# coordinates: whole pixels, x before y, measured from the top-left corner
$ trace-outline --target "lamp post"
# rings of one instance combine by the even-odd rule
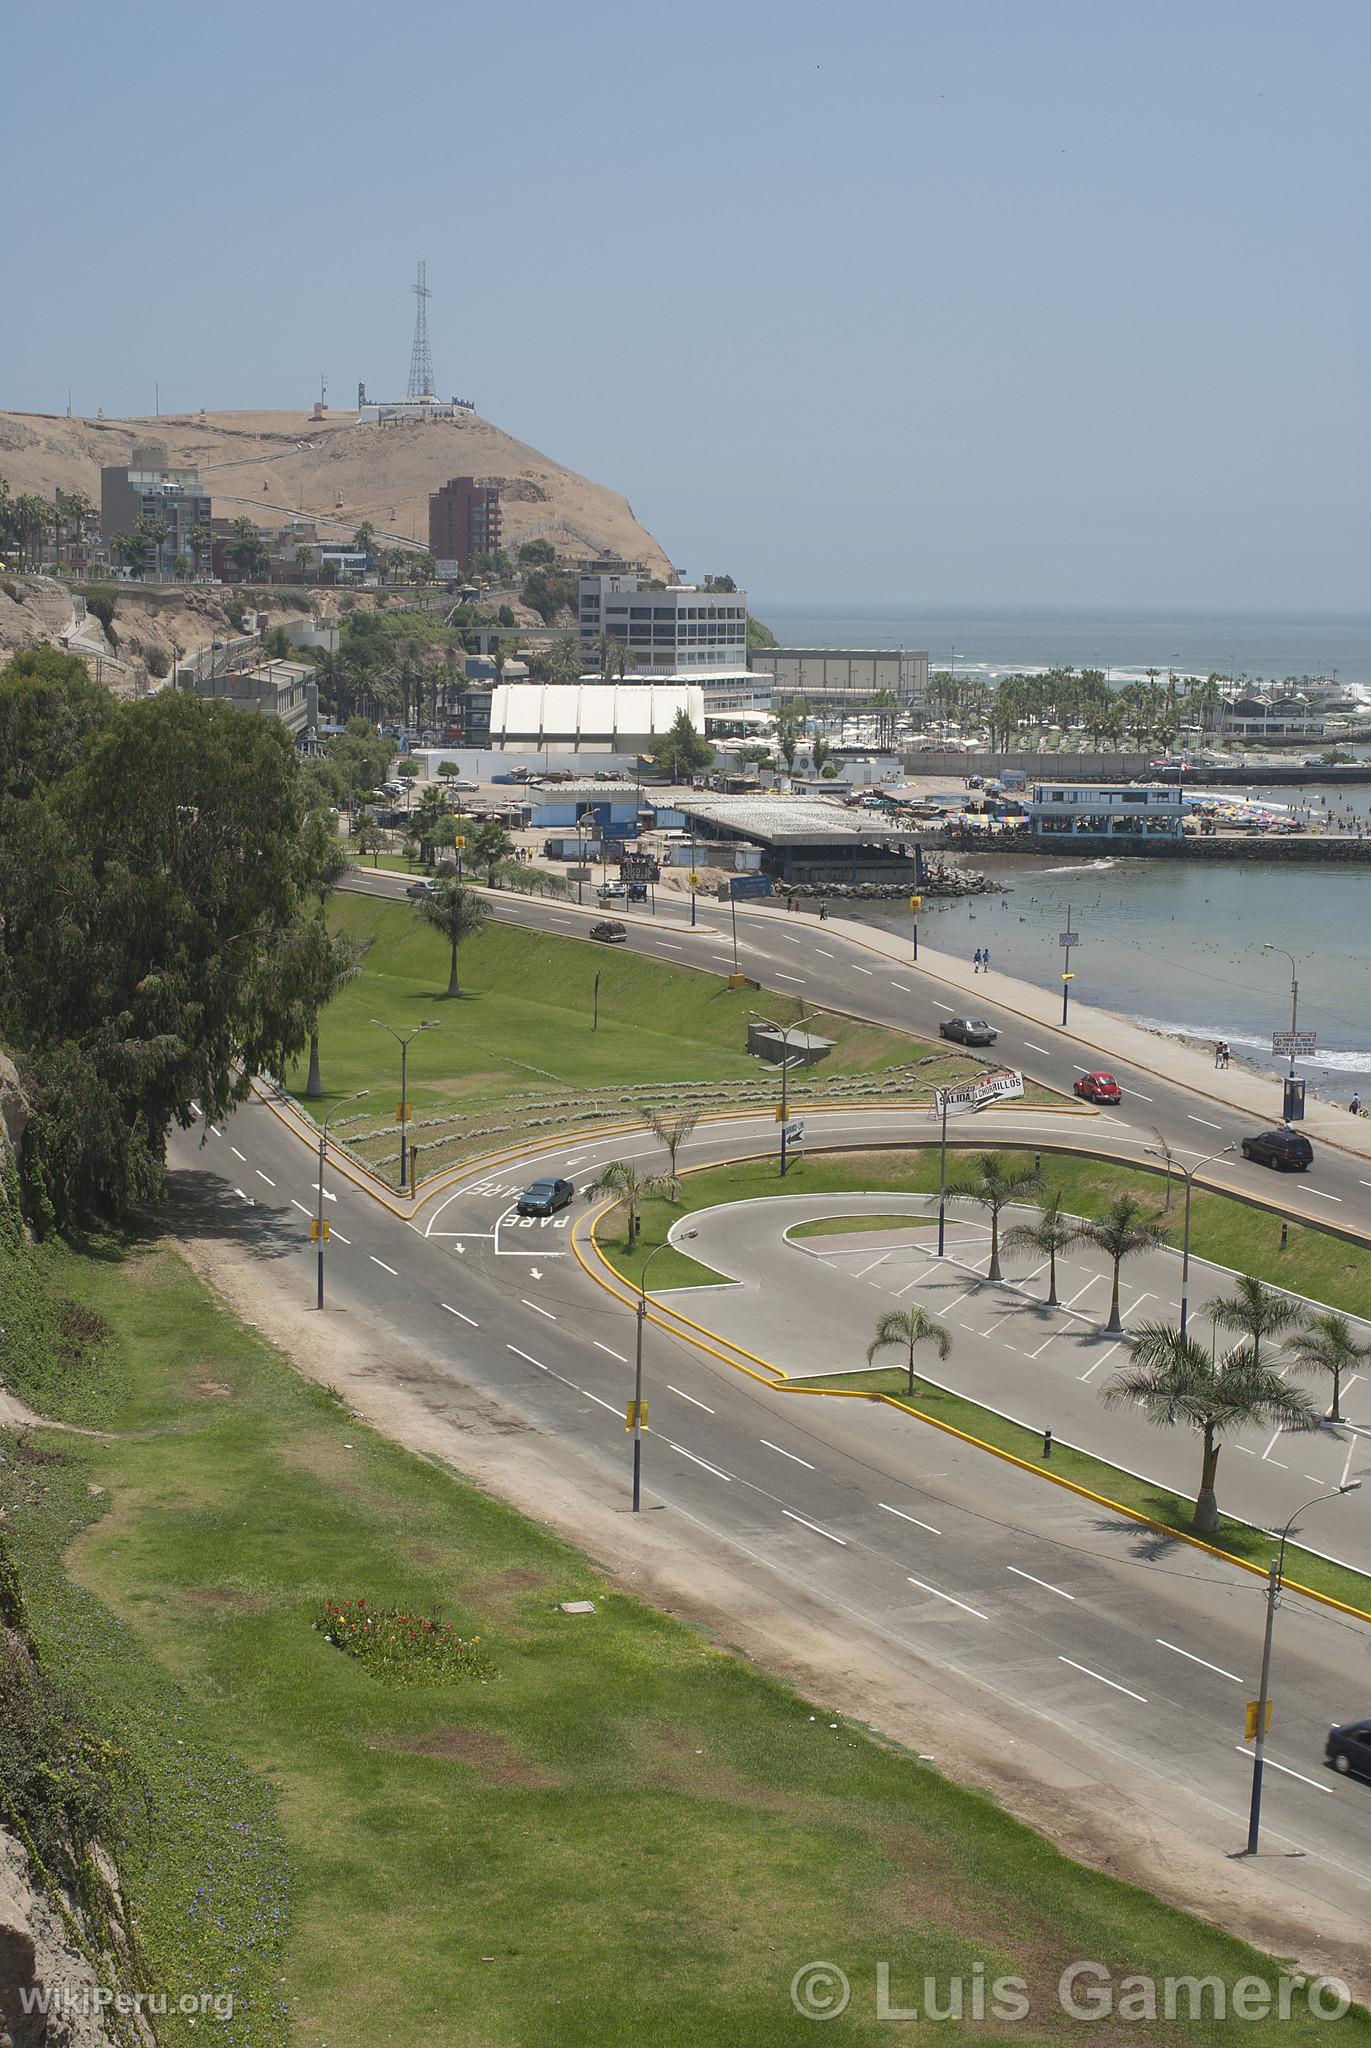
[[[944,1255],[945,1243],[946,1188],[947,1119],[948,1113],[947,1090],[938,1091],[941,1115],[938,1211],[938,1238],[937,1255],[940,1260]]]
[[[1298,1006],[1298,990],[1297,965],[1294,955],[1287,950],[1275,945],[1271,942],[1263,942],[1262,951],[1275,951],[1282,954],[1290,961],[1291,971],[1291,1019],[1290,1026],[1291,1042],[1289,1056],[1289,1078],[1292,1083],[1295,1078],[1295,1036],[1297,1028]]]
[[[1230,1143],[1216,1153],[1199,1159],[1189,1168],[1181,1168],[1186,1186],[1184,1208],[1181,1288],[1180,1297],[1180,1335],[1184,1337],[1187,1329],[1188,1317],[1190,1255],[1191,1207],[1194,1178],[1200,1167],[1233,1152],[1236,1148],[1234,1143]],[[1151,1157],[1167,1157],[1158,1148],[1148,1147],[1145,1152]],[[1170,1162],[1168,1157],[1167,1163],[1169,1172]]]
[[[643,1410],[642,1392],[644,1327],[646,1318],[646,1281],[648,1270],[654,1258],[672,1242],[669,1238],[646,1255],[640,1274],[640,1288],[636,1311],[635,1373],[631,1423],[633,1442],[632,1485],[632,1512],[640,1513]],[[699,1233],[693,1229],[680,1233],[683,1239],[694,1239]]]
[[[401,1100],[398,1112],[400,1132],[399,1187],[400,1192],[406,1191],[406,1143],[409,1120],[409,1107],[407,1095],[407,1059],[408,1047],[413,1038],[423,1032],[440,1028],[436,1020],[425,1020],[407,1034],[398,1032],[383,1020],[372,1018],[373,1024],[388,1031],[401,1047]]]
[[[1350,1481],[1307,1502],[1292,1515],[1281,1532],[1278,1555],[1272,1560],[1268,1576],[1265,1628],[1256,1722],[1252,1780],[1246,1853],[1253,1856],[1258,1851],[1269,1683],[1275,1611],[1282,1582],[1284,1558],[1290,1532],[1296,1521],[1314,1505],[1360,1490],[1360,1479]]]
[[[784,1131],[788,1120],[788,1070],[789,1066],[788,1041],[790,1033],[813,1020],[814,1013],[808,1013],[784,1027],[774,1020],[752,1010],[751,1015],[768,1028],[780,1036],[782,1049],[781,1070],[781,1097],[779,1118],[782,1128],[780,1173],[784,1178],[788,1164]]]
[[[325,1304],[324,1248],[325,1244],[324,1211],[324,1175],[328,1126],[332,1118],[351,1103],[369,1096],[370,1090],[362,1090],[334,1106],[321,1121],[318,1149],[318,1172],[315,1235],[317,1247],[317,1308],[322,1311]]]

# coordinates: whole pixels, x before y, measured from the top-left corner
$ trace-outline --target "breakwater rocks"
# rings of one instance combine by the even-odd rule
[[[1106,838],[1064,837],[1054,843],[1017,835],[1011,843],[999,843],[994,850],[1049,855],[1059,862],[1065,857],[1166,859],[1203,862],[1239,862],[1273,864],[1371,864],[1371,837],[1304,834],[1284,835],[1256,833],[1190,837],[1174,840],[1142,835],[1118,835]]]
[[[951,863],[925,858],[923,876],[917,883],[910,881],[839,883],[807,882],[777,885],[777,894],[804,899],[825,899],[831,901],[905,901],[914,890],[926,898],[944,898],[1002,892],[1002,885],[985,875],[963,869]]]

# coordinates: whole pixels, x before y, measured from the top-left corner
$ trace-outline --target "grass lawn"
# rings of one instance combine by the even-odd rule
[[[792,1239],[851,1234],[872,1231],[908,1230],[912,1224],[927,1219],[911,1213],[899,1214],[846,1215],[821,1218],[793,1226],[788,1233]]]
[[[644,1204],[638,1243],[628,1252],[621,1212],[613,1210],[597,1230],[597,1241],[612,1267],[638,1286],[644,1263],[669,1230],[691,1211],[783,1193],[937,1192],[939,1160],[936,1145],[901,1150],[819,1153],[793,1160],[783,1190],[774,1158],[683,1173],[676,1202],[655,1199]],[[1371,1253],[1311,1227],[1290,1222],[1287,1251],[1280,1252],[1281,1218],[1221,1194],[1196,1193],[1192,1207],[1192,1252],[1271,1283],[1364,1315],[1371,1300]],[[1139,1192],[1161,1210],[1166,1196],[1161,1171],[1043,1151],[1043,1173],[1071,1213],[1094,1216],[1119,1192]],[[1102,1460],[1056,1446],[1052,1470],[1176,1530],[1190,1530],[1194,1502],[1124,1473]],[[928,1392],[915,1402],[919,1411],[1041,1466],[1041,1437],[954,1393]],[[1371,1579],[1291,1547],[1288,1577],[1371,1612]],[[671,1248],[655,1261],[651,1275],[652,1290],[717,1284],[725,1277]],[[1266,1564],[1270,1540],[1246,1524],[1225,1519],[1221,1535],[1206,1539],[1235,1556]],[[804,1385],[901,1393],[906,1376],[895,1367],[804,1381]],[[794,1236],[807,1236],[906,1226],[909,1215],[823,1218],[796,1228]],[[970,1153],[949,1151],[949,1180]],[[688,1310],[696,1320],[709,1324],[707,1302]],[[1170,1221],[1179,1227],[1179,1209],[1173,1205]],[[784,1357],[767,1361],[784,1369]]]
[[[788,1995],[793,1974],[812,1957],[831,1957],[852,1974],[854,2002],[831,2038],[876,2044],[874,1964],[887,1956],[912,1977],[1007,1973],[1028,1979],[1034,2012],[1023,2043],[1075,2041],[1051,1988],[1068,1959],[1099,1956],[1119,1975],[1275,1975],[1275,1966],[1209,1926],[1068,1860],[994,1805],[711,1647],[698,1634],[611,1587],[584,1556],[437,1468],[382,1441],[292,1374],[264,1340],[223,1312],[170,1252],[145,1249],[123,1260],[44,1254],[45,1282],[112,1324],[101,1437],[47,1437],[10,1467],[11,1540],[30,1589],[31,1622],[51,1664],[114,1726],[156,1786],[171,1785],[144,1832],[174,1837],[131,1866],[134,1904],[150,1921],[155,1982],[213,1986],[237,1966],[241,2010],[215,2037],[260,2048],[373,2048],[376,2042],[708,2048],[776,2048],[808,2038]],[[490,1677],[430,1686],[391,1686],[330,1645],[311,1623],[324,1600],[356,1597],[442,1618],[481,1638]],[[1322,2031],[1297,2000],[1293,2021],[1251,2023],[1245,2040],[1312,2044]],[[1167,2032],[1179,2044],[1218,2042],[1218,2025],[1180,2021]],[[119,1654],[106,1659],[71,1637],[74,1611]],[[202,2037],[168,2021],[162,2039],[175,2048]],[[566,1617],[557,1602],[592,1598],[594,1616]],[[199,1822],[178,1835],[178,1797]]]
[[[746,1054],[746,1033],[753,1007],[788,1022],[804,1013],[798,1000],[727,988],[724,976],[657,961],[623,948],[603,947],[496,922],[461,951],[462,997],[449,1002],[447,945],[409,906],[345,894],[334,898],[330,918],[366,946],[364,971],[329,1004],[322,1021],[323,1110],[366,1087],[374,1097],[332,1125],[373,1164],[388,1166],[395,1156],[393,1114],[400,1097],[400,1049],[373,1018],[406,1032],[425,1019],[440,1025],[411,1046],[408,1088],[423,1174],[460,1157],[587,1121],[624,1121],[642,1108],[632,1091],[643,1090],[669,1111],[687,1100],[671,1091],[689,1086],[691,1101],[707,1108],[773,1102],[780,1088],[775,1069]],[[980,1069],[964,1055],[861,1020],[820,1011],[811,1028],[836,1044],[814,1079],[791,1077],[790,1092],[798,1105],[846,1087],[881,1088],[890,1069],[892,1095],[905,1098]],[[294,1094],[303,1097],[306,1069],[299,1063],[286,1077]]]

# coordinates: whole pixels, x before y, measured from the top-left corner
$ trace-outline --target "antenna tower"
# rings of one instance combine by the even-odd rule
[[[426,282],[426,262],[420,259],[417,266],[417,281],[412,288],[418,300],[407,396],[411,400],[434,396],[434,376],[428,336],[426,302],[431,294]]]

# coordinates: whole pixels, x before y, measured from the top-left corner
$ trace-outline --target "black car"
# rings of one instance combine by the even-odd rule
[[[1241,1140],[1241,1154],[1247,1160],[1262,1163],[1276,1170],[1289,1171],[1305,1171],[1312,1165],[1314,1155],[1312,1144],[1305,1136],[1291,1129],[1282,1127]]]
[[[547,1216],[568,1205],[574,1197],[574,1187],[569,1181],[559,1178],[545,1178],[535,1182],[519,1196],[515,1211],[522,1216]]]
[[[998,1036],[998,1031],[986,1019],[969,1016],[947,1018],[939,1024],[939,1033],[942,1038],[952,1040],[968,1046],[987,1046],[993,1044]]]
[[[626,926],[618,920],[604,920],[592,925],[589,936],[595,940],[607,943],[625,943],[627,936]]]
[[[1357,1775],[1371,1779],[1371,1720],[1362,1720],[1349,1724],[1331,1726],[1326,1743],[1326,1760],[1333,1769],[1343,1775]]]

